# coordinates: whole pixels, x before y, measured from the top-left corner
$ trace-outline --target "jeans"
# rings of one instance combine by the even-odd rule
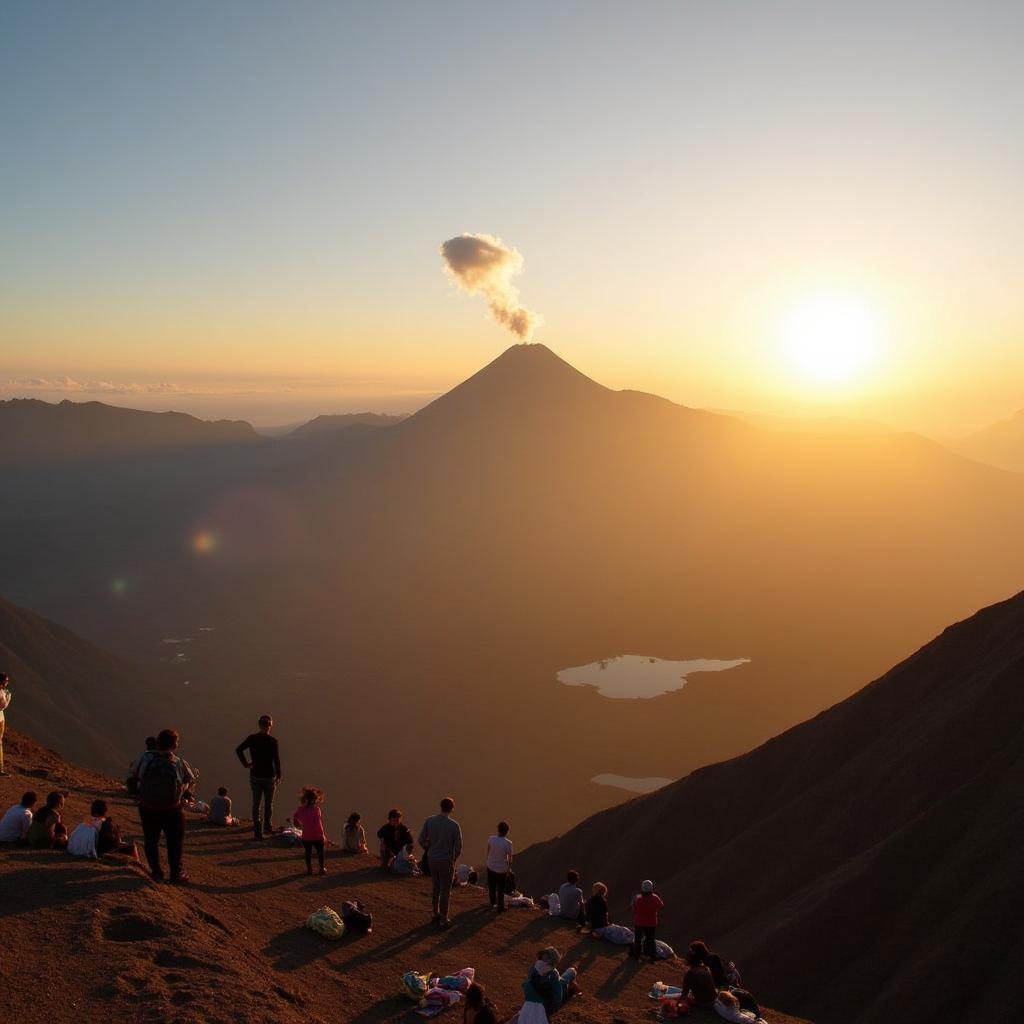
[[[312,871],[312,853],[315,847],[317,853],[319,869],[324,870],[324,840],[302,840],[302,844],[304,848],[307,871]]]
[[[170,877],[174,880],[180,876],[185,825],[184,811],[179,807],[167,810],[157,810],[139,806],[139,812],[144,838],[144,849],[149,868],[154,877],[163,877],[160,861],[159,847],[161,832],[165,836]]]
[[[429,861],[432,883],[432,910],[433,916],[438,917],[443,921],[447,921],[449,909],[454,870],[454,860],[450,859]]]
[[[638,957],[645,954],[653,959],[656,955],[656,926],[634,926],[634,933],[635,937],[631,952],[631,956]]]
[[[508,876],[508,872],[496,872],[488,868],[487,871],[489,902],[492,907],[497,906],[500,912],[505,912],[505,900],[504,898]]]
[[[250,777],[252,796],[252,820],[255,837],[261,838],[264,832],[268,833],[272,832],[272,812],[277,780],[272,778],[264,778]],[[262,822],[261,819],[261,802],[262,804]]]

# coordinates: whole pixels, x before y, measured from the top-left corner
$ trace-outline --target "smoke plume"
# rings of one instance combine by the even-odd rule
[[[463,234],[445,241],[439,249],[445,264],[445,269],[455,283],[468,293],[483,295],[488,303],[490,313],[494,320],[507,328],[523,342],[529,342],[535,329],[541,322],[540,316],[521,306],[518,292],[511,280],[522,271],[523,257],[516,249],[505,246],[500,239],[484,234]]]

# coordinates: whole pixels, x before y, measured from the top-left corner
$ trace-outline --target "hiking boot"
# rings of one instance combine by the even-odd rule
[[[431,919],[431,923],[435,926],[438,926],[440,923],[440,914],[434,914]]]
[[[0,770],[0,777],[11,777],[9,772],[5,770]]]
[[[327,870],[326,867],[321,867],[319,870],[318,875],[323,876],[327,874]]]
[[[438,926],[439,930],[446,930],[450,928],[452,923],[449,919],[444,919],[439,921]]]
[[[191,881],[189,877],[185,872],[181,872],[176,875],[172,875],[170,879],[171,884],[178,885],[187,884]]]

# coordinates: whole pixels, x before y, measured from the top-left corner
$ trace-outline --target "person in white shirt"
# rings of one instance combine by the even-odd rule
[[[5,728],[5,710],[9,705],[12,698],[12,695],[9,689],[9,677],[7,673],[0,672],[0,777],[8,777],[9,773],[4,769],[4,762],[3,739]]]
[[[24,793],[19,804],[12,806],[0,820],[0,843],[17,843],[26,839],[33,819],[32,807],[36,804],[38,798],[36,793],[32,791]]]
[[[497,834],[490,837],[487,842],[486,865],[487,869],[489,902],[492,910],[496,909],[499,913],[505,911],[505,897],[512,865],[513,845],[507,837],[510,830],[509,824],[503,820],[497,827]]]

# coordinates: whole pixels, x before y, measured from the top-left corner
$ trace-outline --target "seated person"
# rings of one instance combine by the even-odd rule
[[[353,812],[348,818],[343,831],[342,852],[350,854],[364,854],[369,852],[367,844],[365,830],[361,823],[361,815],[357,812]]]
[[[477,884],[478,878],[478,874],[472,866],[464,864],[459,864],[455,871],[454,881],[456,885],[461,886],[473,885]]]
[[[107,814],[108,808],[106,801],[97,798],[92,804],[90,810],[91,818],[78,825],[70,835],[67,848],[71,855],[97,858],[113,852],[131,854],[135,854],[135,848],[133,843],[123,840],[119,828]]]
[[[700,963],[692,953],[688,953],[686,957],[687,968],[684,975],[681,987],[684,995],[690,1004],[699,1008],[711,1008],[716,1000],[717,992],[711,970],[705,965]]]
[[[577,930],[583,933],[589,933],[595,930],[607,927],[611,922],[607,899],[608,889],[604,883],[597,882],[592,885],[592,895],[587,899],[584,910],[585,916],[585,923],[580,925]]]
[[[726,970],[721,957],[716,952],[711,952],[703,941],[697,940],[690,944],[687,958],[688,962],[692,959],[695,964],[702,964],[708,967],[717,988],[722,989],[728,987],[729,982]]]
[[[222,786],[218,788],[217,795],[211,799],[208,819],[211,824],[222,826],[232,826],[238,824],[238,819],[232,816],[232,802],[226,787]]]
[[[51,848],[60,844],[56,842],[55,830],[57,826],[61,824],[61,814],[65,801],[64,792],[54,791],[48,794],[44,807],[35,814],[28,830],[27,837],[29,845],[35,848]],[[66,844],[66,829],[63,829],[64,835]]]
[[[22,795],[20,802],[7,810],[0,822],[0,843],[23,843],[27,838],[33,818],[32,810],[38,799],[36,792],[28,791]]]
[[[416,876],[422,874],[415,856],[414,844],[410,842],[407,846],[402,848],[394,859],[391,864],[391,869],[396,873],[403,875]]]
[[[560,974],[557,969],[562,956],[555,947],[548,947],[538,952],[538,958],[531,968],[526,981],[522,985],[525,1001],[530,1002],[542,1002],[548,1015],[553,1013],[568,999],[580,992],[576,979],[578,975],[578,968],[572,966]]]
[[[760,1024],[761,1019],[757,1013],[744,1009],[736,995],[727,990],[719,992],[712,1006],[718,1015],[731,1024]]]
[[[388,813],[388,821],[377,831],[377,836],[380,841],[380,848],[381,866],[386,869],[405,847],[414,843],[414,838],[406,825],[402,821],[403,815],[399,809],[393,808]]]
[[[583,893],[578,884],[580,879],[579,873],[575,870],[570,870],[567,874],[567,881],[560,886],[558,894],[560,907],[559,916],[575,921],[580,924],[586,923],[583,897]]]

